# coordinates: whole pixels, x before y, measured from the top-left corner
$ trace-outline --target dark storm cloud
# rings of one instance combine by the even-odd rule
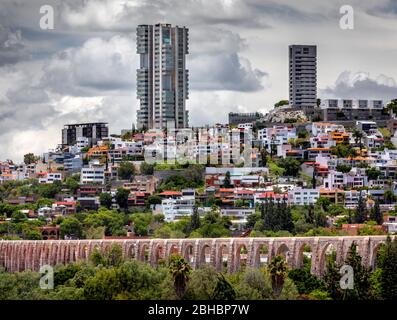
[[[384,3],[377,3],[373,8],[369,8],[367,11],[368,14],[376,16],[387,17],[395,17],[397,14],[397,2],[394,0],[388,0]]]

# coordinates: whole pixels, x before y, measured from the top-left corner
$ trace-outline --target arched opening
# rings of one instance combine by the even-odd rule
[[[276,256],[280,256],[284,258],[287,263],[288,264],[289,264],[290,256],[290,250],[287,245],[283,243],[278,248],[276,254]]]
[[[194,252],[193,245],[189,245],[191,244],[187,245],[184,251],[184,253],[183,255],[186,261],[191,265],[193,265],[194,261]]]
[[[100,246],[96,244],[93,248],[91,252],[90,251],[90,255],[95,252],[96,253],[98,253],[102,255],[101,247]]]
[[[180,254],[179,253],[179,249],[177,245],[172,245],[170,249],[169,250],[169,256],[174,255]]]
[[[78,254],[76,252],[76,247],[72,247],[71,250],[71,262],[76,262],[78,257]]]
[[[127,249],[127,259],[135,259],[136,257],[136,244],[134,243],[130,245]]]
[[[258,247],[256,257],[255,266],[260,268],[262,267],[266,267],[269,263],[269,251],[268,247],[264,244],[262,244]]]
[[[211,249],[209,245],[204,245],[201,251],[200,262],[200,266],[210,264],[210,261]]]
[[[81,250],[81,259],[86,261],[89,257],[89,250],[87,245],[84,245]]]
[[[165,258],[165,251],[163,246],[159,245],[158,245],[155,250],[155,257],[154,255],[155,260],[155,264],[158,264],[163,262]]]
[[[143,244],[141,247],[140,252],[140,260],[144,262],[148,262],[149,260],[149,248],[147,244]]]
[[[238,245],[236,252],[236,258],[235,271],[243,270],[246,268],[247,264],[248,251],[245,245],[243,244],[239,246]]]
[[[310,270],[311,270],[312,258],[312,253],[313,255],[312,249],[310,245],[306,243],[305,243],[303,244],[302,244],[299,250],[299,253],[297,263],[297,268],[307,268]]]
[[[334,265],[336,266],[338,262],[337,259],[337,251],[335,246],[331,243],[330,243],[326,245],[321,254],[320,263],[320,273],[322,276],[326,272],[328,265]]]

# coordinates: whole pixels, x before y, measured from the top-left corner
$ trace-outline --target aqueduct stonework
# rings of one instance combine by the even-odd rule
[[[386,236],[343,236],[339,237],[299,237],[277,238],[230,238],[174,239],[82,240],[70,240],[16,241],[0,240],[0,266],[4,267],[7,272],[20,271],[28,269],[38,271],[42,265],[50,265],[65,264],[77,261],[87,260],[91,252],[96,249],[105,252],[110,249],[113,244],[120,244],[124,257],[148,262],[153,266],[173,253],[179,253],[189,261],[192,267],[196,268],[205,264],[212,264],[218,271],[226,269],[230,272],[238,271],[242,262],[251,267],[258,267],[265,261],[270,261],[274,256],[283,255],[286,259],[290,268],[298,268],[302,265],[304,252],[310,252],[311,258],[311,273],[321,276],[325,269],[326,254],[331,247],[336,253],[336,261],[339,263],[343,262],[351,245],[355,243],[365,266],[374,267],[376,260],[376,254],[379,246],[386,241]]]

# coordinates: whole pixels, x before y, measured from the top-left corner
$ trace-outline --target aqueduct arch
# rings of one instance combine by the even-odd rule
[[[157,264],[160,258],[165,259],[175,253],[181,254],[191,264],[192,268],[197,268],[205,264],[213,265],[219,271],[225,271],[226,264],[228,272],[235,272],[241,267],[242,257],[248,267],[258,267],[266,261],[270,262],[275,255],[285,255],[290,268],[298,268],[302,266],[303,252],[304,248],[310,247],[311,267],[312,273],[321,276],[323,272],[326,259],[327,249],[332,246],[336,250],[336,262],[341,263],[345,258],[350,247],[353,243],[357,244],[357,249],[363,260],[363,264],[369,267],[374,267],[376,262],[376,254],[380,247],[386,240],[386,236],[359,236],[353,237],[344,236],[340,237],[301,237],[279,238],[237,238],[195,239],[167,239],[95,240],[44,240],[40,241],[26,240],[0,240],[0,265],[7,271],[20,271],[28,269],[38,271],[41,265],[47,264],[51,265],[64,264],[77,261],[86,260],[95,249],[103,253],[109,250],[113,244],[121,245],[123,254],[128,259],[135,259],[148,262],[153,266]]]

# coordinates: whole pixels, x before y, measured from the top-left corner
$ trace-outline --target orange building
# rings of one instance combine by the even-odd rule
[[[345,142],[349,142],[350,137],[349,133],[345,132],[333,131],[331,134],[331,139],[335,141],[336,145],[337,144]]]

